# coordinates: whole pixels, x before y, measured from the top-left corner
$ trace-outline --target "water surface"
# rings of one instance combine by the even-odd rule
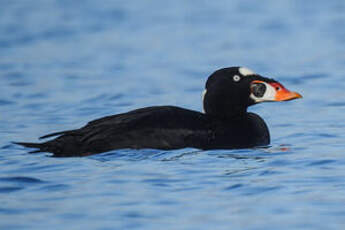
[[[0,15],[0,182],[0,229],[82,229],[343,229],[345,225],[345,127],[344,123],[345,105],[344,81],[345,65],[345,2],[341,0],[329,1],[212,1],[82,1],[10,1],[2,0]],[[52,158],[48,153],[28,154],[28,149],[13,145],[10,141],[36,141],[38,137],[50,132],[77,128],[96,118],[150,105],[175,105],[201,111],[201,93],[207,78],[215,69],[236,65],[246,66],[265,76],[274,77],[288,88],[302,93],[304,99],[283,103],[265,103],[249,109],[264,118],[270,129],[273,144],[268,148],[233,150],[203,151],[195,149],[184,149],[172,151],[146,150],[119,150],[82,158]]]

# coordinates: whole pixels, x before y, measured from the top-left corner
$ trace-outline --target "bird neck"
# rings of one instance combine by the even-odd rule
[[[242,120],[246,118],[247,112],[247,108],[241,107],[237,107],[235,106],[230,109],[232,110],[217,110],[217,112],[213,112],[209,113],[206,111],[206,114],[214,118],[225,121],[231,121]]]

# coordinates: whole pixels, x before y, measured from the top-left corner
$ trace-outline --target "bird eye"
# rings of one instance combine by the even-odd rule
[[[241,78],[239,77],[241,76],[235,75],[233,76],[233,80],[236,82],[240,81]]]
[[[276,88],[276,91],[279,91],[281,89],[278,85]]]

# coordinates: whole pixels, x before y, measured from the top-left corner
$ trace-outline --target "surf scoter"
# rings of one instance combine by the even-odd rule
[[[41,143],[33,143],[15,142],[26,147],[37,148],[37,152],[51,152],[57,157],[85,156],[117,149],[131,148],[136,149],[148,148],[169,150],[190,147],[201,149],[222,149],[245,148],[268,145],[270,141],[269,131],[263,119],[256,114],[247,112],[247,107],[264,101],[285,101],[303,97],[299,94],[288,90],[277,81],[259,75],[244,67],[231,67],[217,70],[208,78],[203,95],[203,101],[204,113],[173,106],[157,106],[138,109],[125,113],[105,117],[89,122],[83,128],[53,133],[44,136],[39,139],[58,136],[54,139]]]

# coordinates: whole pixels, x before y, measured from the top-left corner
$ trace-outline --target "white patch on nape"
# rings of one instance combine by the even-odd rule
[[[249,69],[244,67],[240,67],[239,69],[239,73],[244,76],[252,75],[256,74],[251,70]]]
[[[263,102],[266,101],[274,101],[275,99],[276,92],[275,88],[268,84],[264,82],[260,84],[265,84],[266,88],[266,90],[263,96],[261,97],[257,97],[252,93],[250,94],[250,98],[251,98],[257,103]]]
[[[205,89],[202,93],[202,100],[204,101],[205,96],[207,92],[207,89]]]
[[[207,89],[205,89],[202,93],[202,102],[204,106],[204,99],[207,92]],[[203,105],[203,111],[205,114],[205,110]]]

